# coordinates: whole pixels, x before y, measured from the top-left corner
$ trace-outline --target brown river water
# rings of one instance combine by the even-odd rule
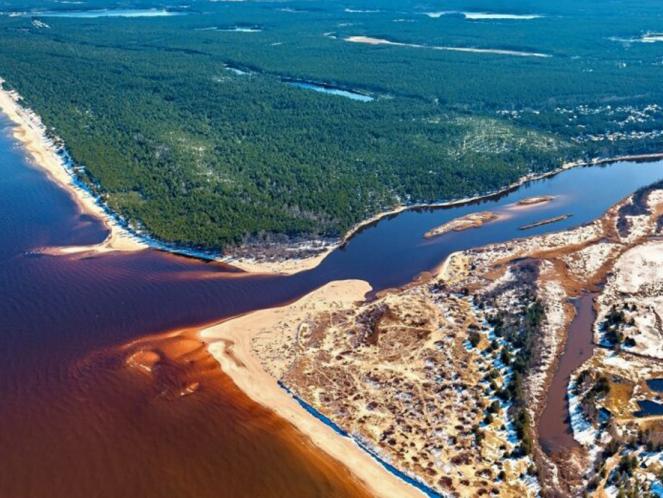
[[[569,325],[565,347],[547,392],[545,407],[538,421],[537,427],[542,448],[547,454],[564,453],[580,446],[575,440],[568,419],[569,407],[568,409],[567,388],[571,374],[593,355],[593,325],[596,315],[594,309],[594,293],[585,293],[575,300],[576,314]]]
[[[366,493],[344,466],[316,450],[297,430],[238,391],[200,344],[189,338],[152,340],[148,337],[171,331],[194,328],[237,314],[290,301],[334,279],[364,278],[376,289],[404,284],[421,272],[433,268],[451,252],[524,235],[517,227],[570,212],[570,219],[527,231],[531,235],[570,227],[595,219],[609,206],[638,188],[663,178],[663,163],[628,164],[575,169],[480,203],[445,209],[405,212],[364,229],[343,248],[332,253],[318,268],[291,277],[246,275],[222,264],[206,262],[154,250],[86,257],[41,255],[40,247],[97,243],[107,236],[101,221],[80,214],[70,197],[29,164],[10,134],[11,126],[0,117],[0,427],[0,497],[22,498],[61,497],[360,497]],[[462,233],[449,233],[432,241],[422,235],[433,227],[468,212],[490,209],[498,211],[526,196],[563,194],[559,202],[520,211],[502,221]],[[138,340],[154,347],[160,359],[159,368],[148,374],[126,364]],[[194,393],[181,397],[189,387]]]

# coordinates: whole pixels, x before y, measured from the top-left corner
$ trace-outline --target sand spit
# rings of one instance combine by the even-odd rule
[[[542,53],[500,49],[490,49],[467,47],[441,46],[436,46],[420,44],[397,42],[381,38],[377,38],[364,36],[351,36],[345,38],[345,41],[353,43],[360,43],[372,45],[383,45],[413,48],[419,48],[446,51],[463,52],[483,54],[502,55],[510,56],[548,58],[553,56]]]
[[[266,371],[254,354],[252,345],[253,339],[263,334],[284,329],[284,322],[303,321],[307,316],[334,309],[343,309],[362,299],[371,288],[365,281],[349,280],[329,283],[292,304],[277,308],[256,311],[202,330],[198,336],[208,344],[208,350],[219,363],[223,371],[230,376],[240,389],[255,401],[273,410],[281,417],[287,420],[309,437],[315,445],[346,465],[378,496],[420,497],[421,493],[395,476],[387,472],[367,453],[361,449],[349,438],[340,437],[333,429],[311,415],[292,397],[278,385],[277,380]]]
[[[520,230],[527,230],[539,227],[545,225],[551,224],[566,220],[573,215],[568,214],[557,216],[545,219],[519,227]]]
[[[24,147],[33,163],[45,172],[54,182],[67,191],[78,206],[81,212],[92,215],[103,221],[109,231],[109,236],[105,241],[97,245],[81,247],[68,247],[49,250],[51,254],[102,251],[132,251],[145,249],[147,245],[125,230],[109,217],[91,194],[78,186],[64,159],[58,152],[57,146],[47,137],[45,128],[40,119],[34,112],[23,107],[20,102],[21,98],[16,92],[3,89],[4,80],[0,77],[0,110],[16,125],[13,131],[13,135]]]
[[[328,246],[318,254],[302,258],[287,258],[271,260],[263,260],[256,258],[239,257],[229,256],[221,258],[221,261],[249,273],[274,274],[290,275],[312,269],[316,267],[332,252],[341,244],[328,245]]]

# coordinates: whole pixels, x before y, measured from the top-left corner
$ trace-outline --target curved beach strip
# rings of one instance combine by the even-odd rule
[[[367,282],[358,280],[333,281],[290,304],[282,307],[256,311],[221,323],[202,330],[199,334],[200,339],[208,344],[208,351],[219,363],[222,370],[229,375],[238,387],[251,398],[290,422],[298,429],[309,437],[314,444],[334,458],[343,463],[378,496],[391,497],[422,497],[422,492],[384,469],[381,464],[349,438],[341,436],[330,427],[307,411],[301,404],[279,385],[276,378],[270,375],[253,352],[252,343],[253,338],[262,334],[271,333],[285,322],[293,324],[303,321],[307,316],[325,310],[348,306],[361,299],[372,289]]]
[[[82,213],[93,215],[102,221],[109,231],[109,235],[105,241],[96,245],[88,246],[53,249],[53,254],[60,250],[66,253],[86,252],[95,251],[133,251],[145,249],[147,245],[131,234],[110,218],[94,197],[88,192],[78,186],[54,143],[47,137],[45,128],[40,119],[34,112],[20,105],[20,96],[15,92],[4,89],[4,80],[0,77],[0,110],[15,124],[13,135],[23,146],[34,164],[42,170],[56,183],[68,192]]]

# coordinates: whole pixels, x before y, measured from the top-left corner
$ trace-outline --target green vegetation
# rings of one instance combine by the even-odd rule
[[[633,318],[627,320],[623,309],[618,309],[613,305],[606,316],[602,326],[605,333],[605,340],[611,345],[619,348],[622,344],[628,347],[632,347],[636,345],[636,341],[631,337],[625,337],[624,332],[624,326],[634,326],[635,322]]]
[[[471,22],[459,16],[427,17],[418,1],[379,1],[379,13],[346,12],[342,2],[185,2],[175,10],[186,15],[152,18],[58,18],[38,13],[47,8],[70,9],[82,6],[23,0],[6,0],[1,7],[6,12],[33,11],[26,15],[0,16],[0,74],[42,118],[54,135],[62,138],[75,161],[86,167],[80,176],[136,228],[144,228],[165,241],[216,249],[265,240],[294,240],[304,237],[338,237],[353,224],[395,204],[438,201],[497,190],[527,173],[549,171],[568,159],[663,150],[663,124],[660,52],[651,44],[616,41],[610,38],[628,39],[662,28],[651,21],[659,6],[655,0],[617,1],[607,8],[600,2],[500,3],[500,10],[544,14],[540,20],[508,22]],[[358,35],[381,37],[410,44],[507,49],[549,54],[548,59],[347,43],[344,38]],[[369,103],[295,88],[283,83],[288,79],[318,82],[372,94],[376,99]],[[491,2],[445,4],[445,10],[494,10]],[[163,3],[148,1],[120,5],[124,8],[165,8]],[[351,1],[354,10],[375,9],[376,2]],[[84,8],[111,7],[112,3],[91,1]],[[257,32],[233,32],[235,26],[260,28]]]
[[[532,437],[532,422],[526,408],[525,394],[523,388],[523,380],[528,371],[531,361],[534,338],[546,313],[540,301],[535,300],[520,314],[512,314],[500,313],[490,318],[490,323],[494,328],[495,334],[506,339],[511,350],[516,351],[513,355],[507,351],[504,356],[508,357],[513,373],[511,380],[498,392],[498,396],[503,400],[512,402],[512,415],[517,435],[521,442],[520,449],[516,451],[517,455],[531,453],[533,444]]]

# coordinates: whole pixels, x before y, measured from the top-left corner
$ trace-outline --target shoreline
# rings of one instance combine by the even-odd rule
[[[124,229],[108,215],[95,197],[88,191],[77,184],[71,169],[53,142],[47,138],[45,128],[40,119],[34,112],[23,107],[19,102],[20,96],[15,92],[4,88],[5,79],[0,78],[0,110],[14,126],[11,132],[13,136],[22,146],[30,163],[47,174],[51,180],[66,191],[81,213],[92,215],[101,221],[109,233],[106,239],[98,244],[87,246],[73,246],[47,249],[52,254],[71,254],[79,252],[135,251],[146,249],[148,245]]]
[[[434,490],[416,478],[400,470],[383,458],[366,444],[351,435],[346,431],[290,390],[284,383],[278,380],[278,385],[296,401],[305,410],[314,417],[333,430],[334,432],[342,437],[350,438],[360,448],[367,453],[382,466],[385,470],[419,490],[421,493],[430,498],[444,498],[442,494]]]
[[[266,407],[291,424],[310,439],[314,445],[349,468],[352,474],[377,496],[422,497],[422,492],[387,470],[377,459],[362,448],[350,437],[341,437],[333,428],[311,414],[287,391],[281,387],[276,377],[267,372],[252,350],[252,340],[266,330],[274,327],[287,316],[304,320],[310,312],[339,305],[349,305],[356,301],[361,301],[371,288],[367,282],[359,280],[332,281],[291,303],[280,307],[259,310],[201,329],[197,335],[218,363],[223,372],[230,377],[237,386],[254,401]]]
[[[44,171],[56,183],[68,192],[81,211],[99,218],[109,231],[109,236],[101,243],[93,245],[46,248],[43,253],[54,255],[67,255],[93,252],[124,251],[136,251],[152,248],[174,254],[227,264],[248,273],[291,275],[316,268],[331,253],[345,244],[360,231],[386,218],[409,210],[445,208],[465,205],[500,196],[518,188],[529,182],[548,178],[573,168],[621,162],[653,161],[663,159],[663,152],[625,155],[567,162],[552,170],[538,174],[530,173],[500,189],[475,196],[446,201],[400,205],[380,212],[355,224],[335,243],[327,244],[324,250],[313,256],[270,261],[261,261],[255,258],[240,257],[171,244],[155,239],[148,234],[140,233],[129,227],[123,219],[109,208],[84,185],[77,181],[72,170],[73,166],[67,159],[66,149],[59,148],[47,137],[45,128],[39,116],[31,110],[22,106],[20,102],[21,97],[17,92],[4,88],[5,80],[0,76],[0,109],[15,126],[12,134],[23,146],[33,164]]]

